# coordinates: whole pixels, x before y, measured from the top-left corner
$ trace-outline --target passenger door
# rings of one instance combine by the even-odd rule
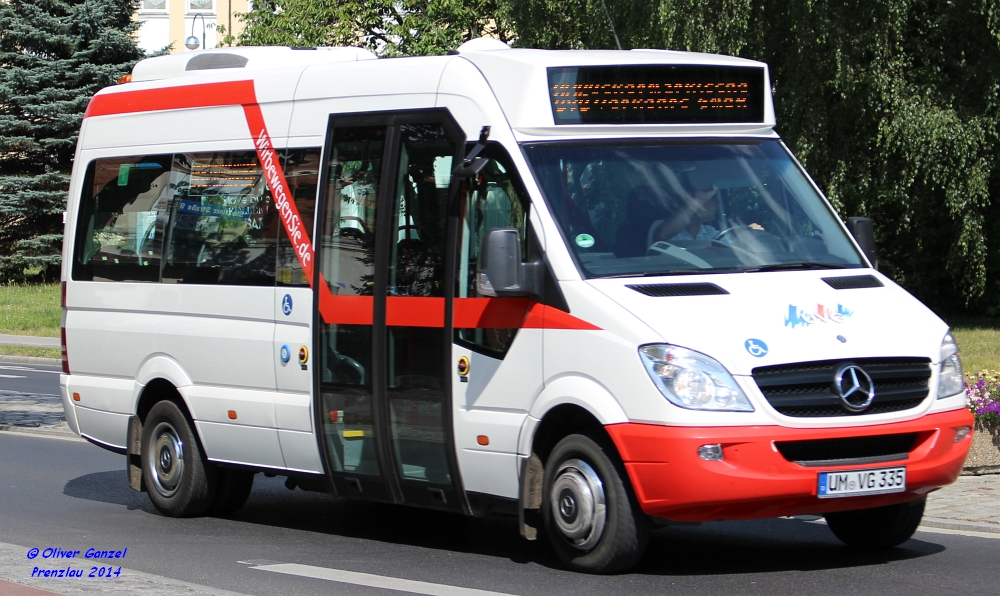
[[[436,508],[467,511],[454,450],[450,372],[452,285],[446,281],[454,278],[454,226],[449,224],[451,170],[464,145],[464,136],[445,110],[417,110],[408,112],[331,116],[327,137],[321,196],[321,231],[318,238],[315,324],[316,406],[321,453],[338,494]]]

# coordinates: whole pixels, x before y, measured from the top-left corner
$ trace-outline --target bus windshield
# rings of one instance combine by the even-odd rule
[[[829,208],[779,141],[722,141],[649,144],[569,141],[528,144],[523,146],[549,206],[587,277],[642,276],[758,271],[790,269],[857,268],[866,265]]]

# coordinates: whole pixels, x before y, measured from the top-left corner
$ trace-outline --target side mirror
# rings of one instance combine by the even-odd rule
[[[490,229],[483,239],[480,254],[479,269],[476,276],[477,289],[482,295],[497,297],[523,297],[540,295],[542,284],[542,262],[522,263],[520,235],[516,227]]]
[[[872,219],[865,217],[849,217],[846,226],[876,270],[878,267],[878,262],[876,245]]]

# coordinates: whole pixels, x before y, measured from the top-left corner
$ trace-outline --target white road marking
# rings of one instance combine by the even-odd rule
[[[0,365],[0,370],[23,371],[39,373],[57,374],[62,374],[62,370],[55,370],[41,369],[29,367],[21,366],[6,366]]]
[[[1000,533],[984,532],[969,530],[958,530],[943,528],[939,528],[924,526],[920,526],[917,532],[924,532],[946,534],[995,539],[1000,539]]]
[[[324,580],[412,593],[430,596],[513,596],[508,594],[449,585],[432,583],[364,573],[354,572],[322,567],[289,563],[262,565],[249,568],[254,569]]]
[[[27,377],[23,375],[16,375],[0,374],[0,378],[11,379],[23,379]]]
[[[961,530],[933,527],[920,525],[916,531],[920,532],[937,533],[973,537],[995,539],[1000,539],[1000,533],[988,532],[983,532],[971,530]],[[807,523],[811,523],[823,525],[827,525],[826,520],[821,518],[814,520],[803,520]]]

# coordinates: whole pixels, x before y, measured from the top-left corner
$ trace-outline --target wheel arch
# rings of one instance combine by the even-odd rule
[[[520,460],[518,512],[520,532],[524,538],[535,540],[542,525],[541,514],[542,496],[544,488],[545,463],[552,450],[561,439],[571,434],[590,431],[604,434],[613,447],[614,442],[604,429],[605,425],[622,423],[628,421],[624,411],[609,391],[592,379],[576,376],[568,376],[550,383],[534,402],[523,424],[519,444]]]

